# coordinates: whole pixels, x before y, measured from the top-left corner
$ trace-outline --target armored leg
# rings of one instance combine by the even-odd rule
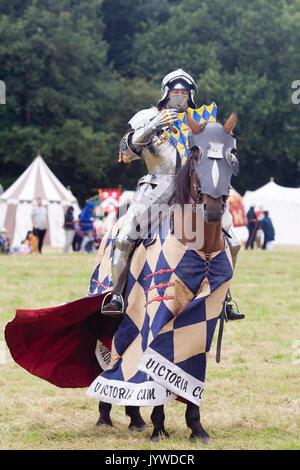
[[[135,247],[136,242],[127,240],[120,240],[116,239],[115,243],[113,256],[111,268],[112,272],[112,280],[114,288],[114,291],[119,291],[120,295],[122,292],[122,286],[118,286],[122,274],[127,266]]]
[[[124,313],[124,306],[123,293],[126,283],[131,257],[138,241],[140,235],[138,218],[139,212],[143,206],[141,201],[144,199],[145,193],[152,187],[149,185],[144,185],[139,187],[133,200],[125,216],[124,221],[116,238],[113,250],[113,254],[111,267],[113,288],[112,295],[108,303],[103,306],[101,312],[106,315],[112,315]]]
[[[156,184],[146,182],[140,185],[128,210],[121,228],[116,238],[112,262],[112,269],[113,295],[109,303],[102,308],[102,313],[106,314],[122,312],[124,305],[122,294],[126,283],[131,257],[136,245],[140,239],[144,239],[148,237],[150,228],[152,237],[158,229],[161,212],[165,215],[167,203],[171,194],[173,181],[173,175],[164,175],[159,178]]]
[[[124,313],[124,303],[122,294],[126,284],[127,277],[131,256],[134,250],[136,242],[129,239],[124,238],[124,234],[127,237],[125,230],[121,230],[115,242],[114,250],[111,267],[113,287],[112,297],[108,303],[102,307],[102,313],[108,315],[113,314]]]

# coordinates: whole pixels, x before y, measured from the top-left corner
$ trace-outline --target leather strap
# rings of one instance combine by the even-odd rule
[[[223,303],[223,307],[221,313],[219,317],[219,330],[217,342],[216,357],[216,362],[219,363],[221,359],[221,350],[222,338],[223,334],[224,324],[226,313],[225,314],[226,305],[226,301]]]

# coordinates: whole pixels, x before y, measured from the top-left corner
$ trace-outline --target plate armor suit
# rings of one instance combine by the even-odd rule
[[[120,155],[123,162],[128,163],[137,159],[143,159],[149,172],[138,181],[136,192],[123,221],[115,242],[112,264],[113,295],[110,303],[102,307],[102,314],[121,313],[124,308],[122,294],[125,283],[124,274],[137,242],[141,239],[147,238],[150,225],[151,233],[155,233],[155,228],[158,224],[160,214],[149,210],[154,205],[163,206],[167,204],[172,193],[175,174],[181,163],[180,157],[166,130],[178,119],[178,113],[186,111],[188,107],[195,109],[194,94],[198,89],[192,77],[181,69],[169,73],[163,80],[161,88],[161,98],[157,105],[140,111],[132,117],[129,123],[131,129],[122,139],[120,143]],[[223,226],[230,237],[228,241],[230,246],[234,265],[241,244],[231,229],[232,221],[231,214],[227,210],[223,217]],[[152,215],[149,221],[149,211]]]

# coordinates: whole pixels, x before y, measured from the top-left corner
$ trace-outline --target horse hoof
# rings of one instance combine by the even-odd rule
[[[190,436],[190,440],[196,440],[194,439],[201,440],[202,444],[208,444],[210,439],[210,437],[205,431],[205,435],[204,433],[200,433],[198,434],[192,433]]]
[[[112,421],[110,420],[106,420],[100,417],[96,424],[97,427],[104,426],[114,427],[113,426]]]
[[[163,439],[169,439],[170,437],[169,433],[164,429],[159,429],[161,430],[154,430],[150,439],[153,442],[158,442]]]
[[[147,426],[146,427],[146,423],[144,423],[140,425],[132,424],[131,424],[127,427],[132,431],[134,431],[141,432],[145,430]]]

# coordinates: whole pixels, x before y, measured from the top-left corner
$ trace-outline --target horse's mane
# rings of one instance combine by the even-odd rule
[[[178,171],[176,175],[173,192],[169,201],[169,205],[178,204],[181,206],[188,203],[190,199],[191,195],[190,190],[190,180],[192,160],[189,156],[186,162]],[[200,125],[196,123],[192,117],[187,113],[187,120],[190,127],[193,133],[199,133],[200,127],[202,131],[206,127],[207,121]]]
[[[172,194],[169,201],[169,205],[178,204],[182,206],[188,202],[190,198],[190,178],[192,161],[191,158],[188,158],[185,164],[178,171],[175,178],[174,187]]]

